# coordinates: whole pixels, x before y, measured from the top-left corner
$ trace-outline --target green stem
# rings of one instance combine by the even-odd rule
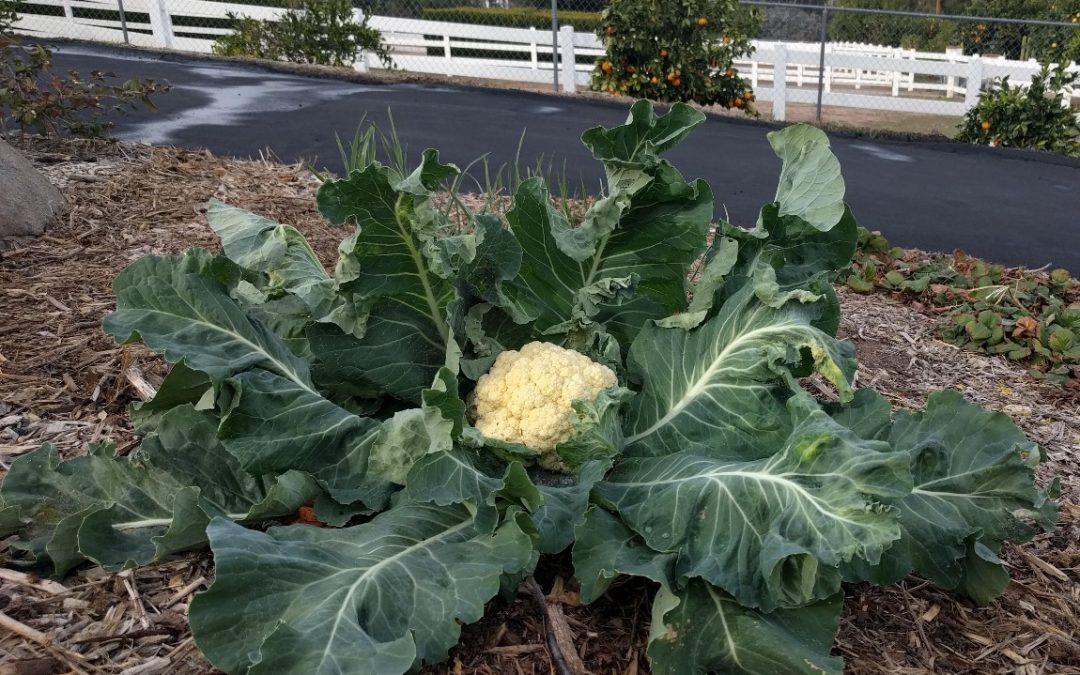
[[[435,324],[444,343],[449,341],[449,329],[443,317],[442,312],[435,297],[428,277],[428,273],[421,253],[414,243],[411,231],[406,226],[405,219],[406,209],[404,203],[405,194],[399,194],[395,206],[395,220],[404,242],[408,249],[417,269],[417,275],[422,285],[429,310],[429,314]]]

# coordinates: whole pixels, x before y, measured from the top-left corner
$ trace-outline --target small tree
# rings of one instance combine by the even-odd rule
[[[1017,23],[1004,23],[974,21],[964,23],[958,32],[966,54],[997,54],[1012,59],[1057,59],[1060,51],[1075,30],[1065,27],[1046,26]],[[965,8],[965,14],[977,16],[1057,21],[1068,20],[1067,4],[1054,0],[972,0]]]
[[[1047,62],[1028,87],[1011,85],[1007,77],[980,94],[978,104],[968,112],[957,138],[966,142],[1051,151],[1080,156],[1080,131],[1074,112],[1063,104],[1063,90],[1076,84],[1080,75],[1066,71],[1067,62],[1063,61],[1053,67]]]
[[[714,104],[752,111],[753,93],[749,82],[741,77],[733,66],[734,59],[750,54],[753,50],[749,42],[761,21],[760,13],[740,6],[736,0],[613,0],[603,13],[598,31],[606,46],[606,55],[597,61],[592,79],[593,90],[664,101],[691,101],[706,105]]]
[[[372,51],[385,65],[391,65],[391,59],[378,30],[370,26],[366,15],[362,21],[356,22],[350,0],[290,0],[290,9],[277,21],[261,21],[229,13],[228,17],[233,23],[234,32],[219,38],[212,47],[214,53],[229,56],[243,56],[300,63],[348,67],[352,66],[361,50]]]
[[[14,123],[24,135],[28,132],[57,136],[66,135],[98,137],[106,135],[112,123],[102,118],[107,111],[119,112],[142,105],[153,110],[151,95],[169,90],[169,86],[146,80],[131,79],[118,86],[110,83],[112,74],[94,71],[84,75],[72,70],[64,76],[53,71],[52,52],[44,45],[25,45],[10,31],[19,18],[17,12],[21,0],[0,0],[0,132],[6,132],[6,123]]]

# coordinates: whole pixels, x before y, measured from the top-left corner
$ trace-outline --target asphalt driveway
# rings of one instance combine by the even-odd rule
[[[217,153],[251,158],[268,149],[284,161],[306,160],[321,168],[340,169],[335,135],[350,138],[363,118],[384,124],[391,109],[399,134],[413,156],[426,147],[439,148],[444,159],[464,166],[484,154],[493,168],[513,161],[522,135],[520,164],[531,167],[540,159],[565,172],[570,183],[594,191],[603,174],[578,139],[587,127],[620,123],[627,115],[624,105],[515,91],[415,84],[370,84],[276,73],[250,65],[190,59],[84,45],[66,44],[56,47],[56,64],[62,69],[113,71],[119,78],[144,77],[170,81],[174,90],[157,98],[158,113],[138,112],[116,118],[115,135],[121,139],[208,149]],[[861,225],[882,231],[895,245],[945,251],[961,248],[992,261],[1036,267],[1049,264],[1080,272],[1080,161],[1032,153],[1004,152],[952,143],[897,141],[832,135],[832,142],[848,183],[847,199]],[[772,199],[780,166],[766,142],[767,125],[712,117],[669,157],[688,176],[706,178],[716,195],[718,212],[737,224],[752,225],[760,205]]]

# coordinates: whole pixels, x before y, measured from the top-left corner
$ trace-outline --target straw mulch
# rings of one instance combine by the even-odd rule
[[[315,179],[302,167],[218,158],[204,152],[98,144],[66,143],[29,152],[49,176],[66,190],[70,208],[45,237],[0,252],[0,466],[44,442],[54,442],[67,457],[82,452],[89,441],[109,438],[125,451],[136,444],[124,408],[164,376],[162,361],[139,346],[117,347],[100,329],[101,318],[112,308],[111,279],[127,264],[146,253],[176,253],[190,246],[216,246],[216,239],[205,223],[206,203],[212,196],[300,228],[326,263],[332,263],[343,231],[324,223],[313,206]],[[865,297],[842,291],[843,333],[859,347],[861,384],[879,390],[899,406],[919,408],[933,389],[957,388],[979,404],[1008,413],[1051,457],[1040,478],[1062,478],[1061,527],[1025,546],[1004,551],[1013,579],[1005,595],[990,607],[978,607],[915,578],[893,588],[851,587],[837,647],[852,673],[1080,673],[1080,401],[1062,389],[1039,383],[1008,361],[961,351],[933,338],[933,320],[881,293]],[[10,570],[0,570],[0,675],[64,673],[184,674],[214,672],[195,647],[184,619],[188,601],[213,578],[208,555],[191,553],[148,568],[112,575],[87,567],[60,582],[36,579]],[[650,588],[639,582],[620,582],[600,603],[580,607],[566,559],[548,560],[537,574],[553,612],[561,615],[589,672],[618,675],[649,672],[644,654]],[[464,628],[462,641],[445,664],[429,668],[427,673],[552,673],[539,604],[521,594],[514,603],[494,602],[485,620]],[[0,560],[11,541],[0,541]]]

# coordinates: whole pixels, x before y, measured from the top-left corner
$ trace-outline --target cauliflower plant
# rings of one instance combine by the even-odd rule
[[[557,444],[570,438],[572,432],[573,400],[593,400],[601,390],[618,384],[616,374],[610,368],[595,362],[578,352],[549,343],[531,342],[517,351],[509,350],[501,353],[489,371],[479,379],[473,394],[473,407],[476,428],[487,437],[525,445],[539,454],[539,464],[547,468],[561,468],[558,458],[552,451]]]

